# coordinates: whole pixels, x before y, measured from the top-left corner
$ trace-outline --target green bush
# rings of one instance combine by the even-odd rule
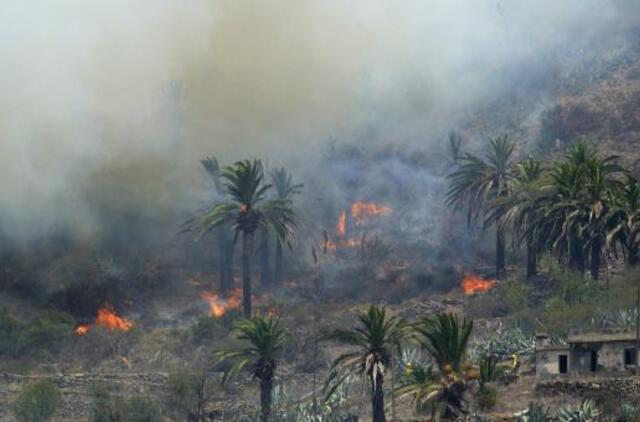
[[[500,296],[510,312],[515,313],[524,311],[528,309],[530,303],[531,289],[530,285],[526,284],[519,279],[509,279],[500,289]]]
[[[4,308],[0,313],[0,355],[13,356],[28,354],[38,351],[45,350],[48,352],[57,351],[65,342],[71,338],[74,321],[70,315],[58,312],[46,312],[27,322],[20,321],[14,317]]]
[[[199,422],[205,420],[205,408],[210,396],[211,384],[206,372],[202,371],[195,373],[189,373],[183,370],[172,372],[168,380],[169,404],[175,416],[178,420],[186,420]]]
[[[477,392],[477,402],[480,409],[487,410],[492,409],[496,405],[497,401],[497,390],[493,387],[488,386],[484,386]]]
[[[62,395],[59,389],[51,381],[39,381],[24,387],[13,405],[13,412],[18,420],[26,422],[42,422],[50,420],[52,418],[60,404]]]
[[[192,338],[194,343],[198,344],[202,344],[221,337],[226,336],[227,332],[225,328],[222,325],[219,319],[214,318],[210,316],[202,316],[197,319],[195,324],[192,329]]]
[[[94,399],[91,420],[93,422],[161,422],[164,420],[158,405],[147,398],[143,397],[133,397],[127,398],[119,397],[115,397],[110,394],[106,387],[99,385],[94,387]]]

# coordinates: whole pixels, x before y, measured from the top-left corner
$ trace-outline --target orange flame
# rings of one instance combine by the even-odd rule
[[[134,327],[134,323],[124,318],[118,316],[110,305],[105,305],[99,309],[95,322],[96,325],[101,325],[111,330],[128,331]]]
[[[127,319],[118,316],[111,305],[107,304],[98,310],[94,325],[102,325],[110,330],[129,331],[134,327],[134,323]],[[74,329],[74,333],[79,336],[84,336],[88,334],[91,328],[91,324],[78,324]]]
[[[204,291],[200,293],[200,297],[209,304],[212,316],[216,318],[220,318],[229,310],[239,308],[241,304],[242,290],[237,288],[230,293],[227,298],[223,298],[219,295],[208,291]]]
[[[346,213],[344,210],[340,210],[339,216],[338,219],[338,223],[336,227],[336,236],[339,237],[344,237],[346,234]]]
[[[90,329],[90,325],[88,324],[78,324],[74,329],[74,333],[79,336],[83,336],[87,335]]]
[[[391,207],[370,202],[363,202],[359,201],[355,202],[351,205],[351,213],[352,217],[356,220],[356,224],[362,224],[367,223],[370,217],[377,216],[384,216],[389,215],[392,211]]]
[[[477,275],[473,274],[465,274],[463,277],[462,284],[461,286],[464,293],[469,295],[482,292],[486,292],[495,287],[497,281],[490,279],[485,279]]]

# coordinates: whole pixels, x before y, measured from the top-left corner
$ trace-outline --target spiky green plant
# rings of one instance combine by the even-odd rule
[[[217,365],[228,360],[234,361],[223,374],[223,383],[227,382],[245,367],[249,365],[250,371],[254,378],[258,379],[260,384],[261,419],[265,422],[269,420],[271,415],[273,385],[275,372],[286,340],[286,331],[281,325],[278,317],[268,316],[241,320],[236,323],[235,329],[238,334],[237,338],[248,342],[245,347],[235,349],[215,351],[213,357],[213,364]]]
[[[223,169],[221,175],[229,201],[217,203],[207,211],[186,223],[196,234],[197,239],[213,229],[222,226],[230,226],[235,233],[235,239],[242,233],[242,260],[243,310],[245,318],[250,318],[252,313],[251,292],[252,285],[251,280],[254,233],[260,228],[268,228],[274,232],[280,241],[288,243],[294,238],[295,216],[289,200],[275,199],[266,201],[265,194],[273,186],[264,182],[264,174],[262,165],[259,160],[250,161],[245,159]]]
[[[367,311],[358,313],[358,324],[349,330],[337,329],[323,336],[320,340],[327,341],[334,341],[354,348],[338,357],[332,363],[324,388],[326,397],[330,397],[336,389],[350,376],[357,375],[366,378],[370,384],[372,411],[372,421],[381,422],[386,420],[384,405],[384,383],[386,370],[390,367],[394,355],[399,356],[401,352],[403,343],[409,337],[409,326],[403,319],[387,315],[385,308],[372,305]]]
[[[557,419],[561,422],[593,422],[597,421],[600,414],[599,410],[597,408],[595,401],[588,399],[576,407],[566,406],[559,409],[557,415]]]
[[[516,413],[515,415],[518,421],[519,422],[549,422],[553,420],[549,409],[544,406],[538,402],[530,402],[528,408],[521,412]]]
[[[490,147],[484,159],[469,153],[460,158],[460,164],[448,177],[450,181],[450,185],[446,198],[446,203],[457,208],[466,208],[468,223],[486,212],[489,203],[497,198],[508,195],[509,181],[513,174],[513,164],[512,157],[516,146],[506,135],[490,139]],[[501,274],[505,267],[505,247],[504,230],[500,225],[496,225],[496,273]]]
[[[491,356],[483,356],[478,363],[479,369],[479,379],[481,387],[483,387],[487,384],[496,381],[500,375],[501,371],[498,366],[498,362],[496,358]]]
[[[439,369],[443,373],[448,374],[452,372],[459,372],[466,355],[467,346],[473,326],[473,321],[467,318],[459,319],[456,315],[448,313],[441,313],[432,318],[425,318],[415,325],[414,328],[417,340],[421,345],[433,358],[437,364]]]

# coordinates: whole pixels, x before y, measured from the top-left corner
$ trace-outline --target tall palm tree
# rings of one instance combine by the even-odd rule
[[[245,318],[250,318],[252,313],[251,280],[254,233],[260,228],[270,228],[282,242],[289,242],[294,237],[295,216],[291,205],[291,201],[278,199],[266,200],[265,193],[271,188],[271,184],[264,184],[264,176],[261,162],[257,160],[244,160],[224,168],[220,174],[225,183],[225,189],[230,200],[216,204],[207,211],[193,219],[191,223],[199,238],[213,229],[221,226],[230,225],[235,234],[234,241],[242,233],[242,274],[243,296],[243,310]]]
[[[610,210],[614,191],[618,188],[619,183],[616,179],[617,173],[622,169],[614,163],[617,157],[613,156],[599,158],[595,150],[585,142],[579,142],[571,148],[562,160],[553,164],[545,181],[540,188],[540,194],[536,205],[539,210],[532,225],[536,228],[539,238],[544,241],[546,247],[555,252],[560,259],[568,255],[569,266],[582,273],[585,271],[587,258],[590,258],[592,278],[598,278],[603,248],[606,244],[606,237],[609,230]]]
[[[536,204],[539,194],[541,178],[543,172],[541,162],[532,156],[514,165],[514,175],[510,181],[509,195],[500,197],[490,203],[490,209],[485,223],[502,225],[504,231],[508,227],[511,231],[514,242],[526,241],[526,273],[528,278],[537,274],[537,259],[539,251],[536,233],[536,227],[532,223],[535,219],[538,208]]]
[[[486,213],[489,202],[497,198],[508,195],[509,181],[513,172],[513,156],[515,145],[507,135],[490,139],[490,147],[484,158],[468,153],[461,157],[457,169],[448,176],[450,180],[450,187],[447,194],[446,203],[457,208],[465,207],[467,211],[467,217],[468,223],[482,214]],[[501,275],[505,267],[505,244],[503,227],[496,223],[496,273]]]
[[[640,184],[636,178],[628,174],[625,181],[615,193],[613,199],[610,222],[610,228],[607,238],[607,244],[619,243],[627,253],[627,262],[629,266],[636,266],[640,259]]]
[[[276,190],[278,199],[286,201],[292,201],[293,196],[301,193],[304,185],[293,183],[292,175],[283,167],[274,169],[271,173],[272,182]],[[275,284],[280,284],[283,271],[283,242],[278,241],[276,245],[275,267],[274,274],[274,278]]]
[[[286,330],[281,327],[279,319],[272,316],[267,317],[255,317],[251,319],[240,320],[235,327],[238,333],[238,339],[247,341],[249,343],[244,347],[228,350],[221,350],[214,353],[213,364],[217,365],[227,360],[234,361],[223,374],[223,383],[227,382],[246,366],[249,365],[251,373],[260,383],[261,421],[269,422],[271,415],[273,383],[276,369],[286,340]]]
[[[402,319],[395,317],[388,317],[384,308],[371,305],[366,313],[361,311],[358,315],[359,323],[350,330],[338,329],[322,337],[322,340],[331,340],[356,348],[337,357],[331,366],[325,386],[326,397],[330,397],[336,389],[350,376],[355,374],[365,377],[369,381],[371,389],[372,422],[384,422],[386,419],[384,407],[384,385],[385,373],[392,363],[392,359],[395,354],[400,354],[402,345],[409,335],[408,324]]]
[[[220,288],[221,292],[225,292],[233,286],[233,269],[234,243],[228,227],[218,227],[217,232],[219,247],[219,270]],[[221,171],[218,160],[214,157],[207,157],[201,161],[202,166],[213,182],[216,195],[219,198],[224,198],[225,192],[221,177]]]

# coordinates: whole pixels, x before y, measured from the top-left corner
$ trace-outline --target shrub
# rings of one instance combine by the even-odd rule
[[[484,386],[477,392],[477,402],[479,407],[484,410],[488,410],[493,408],[496,404],[497,400],[497,391],[494,387]]]
[[[161,422],[164,420],[157,404],[144,397],[135,397],[125,398],[112,396],[106,387],[102,385],[96,385],[93,392],[94,398],[91,420],[93,422]]]
[[[521,312],[529,308],[529,304],[531,292],[531,287],[523,282],[519,279],[510,279],[500,288],[500,295],[503,301],[508,308],[510,312]]]
[[[27,322],[20,321],[12,316],[5,308],[0,313],[0,355],[14,356],[31,353],[35,351],[45,350],[48,352],[56,351],[65,341],[71,338],[74,321],[72,317],[67,314],[56,312],[46,312],[40,315],[31,321]]]
[[[196,422],[205,421],[205,409],[210,397],[211,383],[205,371],[201,371],[197,373],[189,373],[181,369],[170,374],[168,381],[169,403],[175,417],[182,420],[187,420]]]
[[[13,405],[13,412],[18,420],[26,422],[42,422],[50,420],[52,418],[60,404],[62,395],[59,389],[51,381],[38,381],[23,388],[20,394]]]
[[[201,316],[196,321],[196,322],[191,331],[193,343],[200,344],[206,343],[212,340],[226,335],[226,331],[218,319],[216,319],[210,316]]]

